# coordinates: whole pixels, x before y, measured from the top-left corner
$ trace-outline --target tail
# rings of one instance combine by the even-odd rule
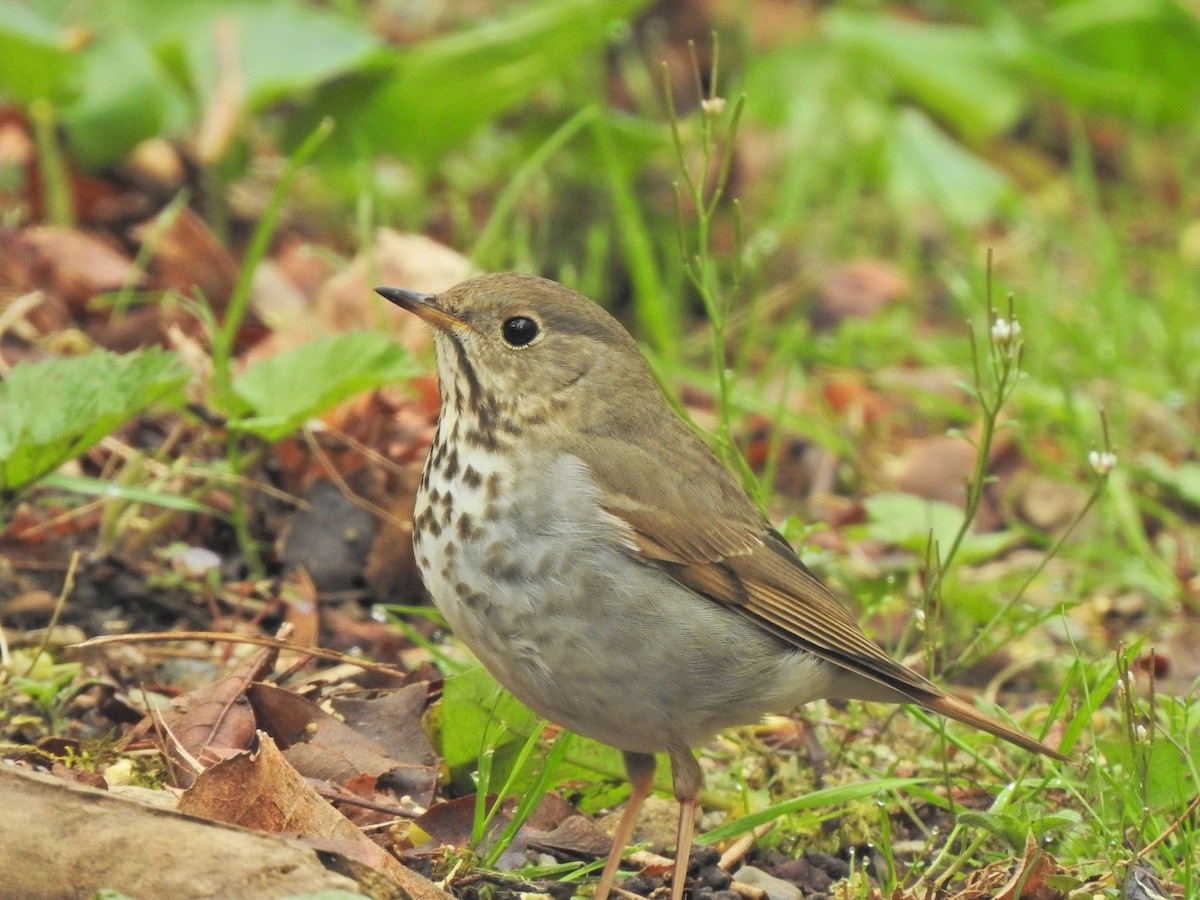
[[[917,702],[924,708],[941,714],[1008,741],[1013,744],[1029,751],[1061,761],[1069,761],[1067,756],[1018,730],[996,719],[981,712],[964,701],[952,696],[944,695],[922,698]]]

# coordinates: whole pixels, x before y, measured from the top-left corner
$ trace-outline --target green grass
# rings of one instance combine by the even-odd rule
[[[695,111],[691,73],[676,74],[675,123],[661,94],[659,64],[618,21],[639,4],[573,1],[596,32],[581,36],[565,6],[519,3],[496,19],[397,53],[372,49],[363,22],[349,27],[333,80],[312,57],[289,104],[254,118],[256,136],[299,148],[249,246],[230,313],[215,333],[212,399],[234,412],[233,341],[286,200],[297,210],[321,209],[344,239],[365,242],[378,224],[434,231],[486,268],[534,270],[575,286],[616,312],[636,332],[668,390],[697,389],[716,399],[716,444],[737,467],[752,414],[770,422],[769,457],[751,488],[822,576],[859,602],[867,628],[902,619],[883,636],[955,673],[959,654],[997,648],[1020,689],[976,682],[968,689],[999,700],[1017,722],[1038,733],[1052,722],[1073,763],[1045,764],[980,736],[875,706],[815,704],[801,714],[831,755],[822,773],[831,806],[805,809],[817,771],[803,754],[776,754],[749,728],[705,750],[715,764],[707,792],[709,838],[757,825],[766,809],[778,824],[759,843],[791,853],[868,841],[885,850],[884,888],[914,892],[1023,852],[1029,831],[1077,881],[1072,896],[1114,896],[1138,857],[1187,896],[1200,894],[1195,817],[1186,811],[1200,784],[1200,703],[1194,683],[1167,694],[1134,663],[1174,629],[1195,629],[1200,492],[1193,484],[1200,424],[1200,181],[1200,104],[1170,103],[1196,90],[1176,51],[1196,36],[1172,3],[1139,5],[1126,24],[1158,38],[1161,55],[1142,71],[1125,67],[1120,23],[1085,20],[1097,4],[1068,4],[1054,13],[967,3],[951,21],[908,22],[835,4],[811,29],[769,48],[754,47],[737,21],[722,27],[721,117]],[[818,541],[820,498],[773,493],[770,474],[790,464],[776,454],[799,438],[833,458],[833,493],[878,510],[893,487],[888,468],[916,437],[977,430],[1010,440],[1027,473],[1090,493],[1099,487],[1088,453],[1110,445],[1119,462],[1079,526],[1045,531],[1003,509],[1027,557],[965,541],[952,565],[930,566],[919,505],[890,507],[892,519],[837,526],[851,552],[830,552]],[[536,793],[565,781],[602,783],[582,804],[611,804],[620,761],[585,742],[556,745],[558,772],[534,771],[540,729],[525,719],[495,739],[476,696],[448,714],[461,728],[453,759],[459,771],[484,758],[487,785]],[[873,315],[818,329],[810,314],[826,272],[854,259],[886,261],[909,280],[907,295]],[[26,97],[8,84],[9,95],[30,102],[53,218],[69,221],[58,121],[73,129],[98,98]],[[990,416],[971,395],[977,359],[988,386],[990,303],[1007,317],[1009,294],[1022,327],[1020,372]],[[849,373],[891,405],[882,421],[857,421],[828,402],[828,387]],[[955,396],[894,384],[893,371],[949,367],[969,389]],[[1144,599],[1143,619],[1125,628],[1102,621],[1104,599],[1132,594]],[[246,139],[220,161],[219,184],[237,180],[253,145]],[[62,687],[50,678],[9,687],[46,706]],[[244,551],[275,536],[252,535],[240,488],[234,517]],[[920,835],[922,852],[895,859],[886,848],[899,831]],[[415,72],[436,90],[437,104],[421,104],[401,77]],[[924,830],[931,807],[957,816],[949,832]],[[389,130],[415,110],[445,128]],[[477,85],[500,71],[509,75],[503,95],[483,96]],[[629,103],[617,109],[607,89],[614,72],[627,84]],[[315,124],[331,111],[340,117],[326,147]],[[741,140],[732,156],[722,148],[738,108]],[[889,779],[876,796],[852,797],[865,779]],[[885,533],[896,551],[880,559],[865,551]],[[226,447],[229,469],[240,472],[237,438]],[[155,78],[176,92],[196,77]],[[290,179],[311,152],[313,177]],[[961,799],[977,786],[986,793],[965,810]],[[492,810],[479,803],[479,837]],[[954,522],[939,553],[956,543]]]

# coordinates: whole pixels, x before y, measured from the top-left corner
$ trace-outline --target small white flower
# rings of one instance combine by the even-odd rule
[[[725,98],[721,97],[709,97],[701,100],[700,105],[703,112],[715,118],[721,114],[725,108],[726,102]]]
[[[1139,723],[1134,727],[1134,733],[1137,739],[1142,742],[1146,741],[1148,732],[1146,726]]]
[[[1117,458],[1116,454],[1109,451],[1103,451],[1092,450],[1088,456],[1089,465],[1096,474],[1103,476],[1109,474],[1115,467],[1117,463]]]
[[[997,317],[991,327],[991,337],[992,343],[998,346],[1007,346],[1013,344],[1019,339],[1021,332],[1021,327],[1019,322],[1015,317],[1009,320]]]
[[[189,546],[176,553],[171,559],[171,565],[175,572],[183,577],[198,578],[206,577],[209,573],[219,569],[222,561],[220,556],[206,548],[195,546]]]

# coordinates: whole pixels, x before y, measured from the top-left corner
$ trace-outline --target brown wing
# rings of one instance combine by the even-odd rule
[[[882,687],[904,699],[1004,739],[1030,751],[1066,761],[1067,757],[1016,729],[943,692],[939,687],[896,661],[866,637],[825,586],[808,569],[777,532],[767,527],[758,547],[713,559],[699,559],[678,553],[645,511],[609,510],[629,523],[643,558],[660,565],[682,584],[702,595],[740,611],[777,636]],[[863,699],[878,699],[863,691]]]
[[[602,488],[606,509],[629,525],[640,558],[663,569],[698,594],[740,612],[780,638],[822,658],[896,696],[1001,737],[1028,750],[1064,759],[1058,752],[944,692],[934,684],[891,658],[864,634],[831,592],[811,573],[784,539],[763,519],[729,473],[690,432],[685,436],[699,444],[700,454],[684,454],[675,466],[665,471],[661,461],[623,447],[624,452],[594,456],[591,467]],[[653,483],[659,502],[653,508],[631,496],[643,492]],[[878,699],[869,688],[861,693],[865,699]]]
[[[664,528],[656,515],[643,510],[610,508],[610,512],[624,519],[632,529],[643,558],[663,566],[676,580],[697,592],[741,612],[781,638],[918,703],[926,703],[943,693],[936,685],[897,662],[863,634],[855,622],[824,585],[807,568],[779,534],[763,523],[761,532],[743,533],[731,541],[732,523],[709,523],[707,530],[688,523],[674,523],[674,528]]]

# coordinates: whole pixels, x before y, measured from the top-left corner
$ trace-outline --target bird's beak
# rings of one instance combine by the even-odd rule
[[[401,288],[385,287],[376,287],[376,292],[387,300],[416,315],[433,326],[446,330],[452,330],[468,326],[466,322],[436,305],[436,296]]]

